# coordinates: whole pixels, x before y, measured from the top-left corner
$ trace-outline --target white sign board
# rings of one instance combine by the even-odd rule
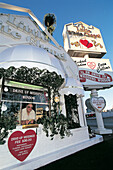
[[[78,50],[78,54],[82,49],[82,52],[86,52],[87,51],[89,53],[93,52],[94,53],[101,53],[105,54],[106,52],[105,46],[99,29],[91,25],[91,26],[88,25],[82,22],[79,22],[75,23],[70,23],[65,25],[64,28],[63,32],[64,40],[64,47],[66,51],[72,50],[77,52]]]
[[[92,97],[90,100],[91,106],[96,110],[100,112],[105,108],[106,104],[106,102],[104,98],[102,97]]]
[[[1,43],[3,48],[4,47],[7,45],[20,44],[31,44],[37,46],[40,38],[42,39],[46,38],[44,36],[36,25],[30,18],[31,17],[26,16],[22,16],[9,14],[4,14],[0,15],[0,45]],[[0,48],[0,52],[5,49]]]
[[[87,90],[90,90],[95,88],[98,89],[107,88],[113,86],[113,74],[110,62],[109,63],[109,59],[102,59],[86,58],[82,58],[72,57],[72,58],[76,63],[78,65],[79,71],[79,76],[81,83],[85,86],[83,87]]]

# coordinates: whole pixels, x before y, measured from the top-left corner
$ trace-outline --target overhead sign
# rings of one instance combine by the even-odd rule
[[[2,100],[7,100],[18,101],[25,102],[23,101],[31,102],[48,103],[48,88],[46,87],[40,86],[42,85],[37,85],[37,86],[32,84],[22,83],[23,82],[14,81],[6,79],[5,78],[3,85],[2,96]]]
[[[110,62],[109,63],[109,59],[102,59],[86,58],[82,58],[72,57],[72,58],[76,63],[79,69],[79,77],[81,82],[84,86],[86,90],[90,90],[94,88],[100,89],[101,88],[106,88],[112,86],[113,86],[113,74]]]
[[[16,131],[12,133],[8,140],[8,147],[10,152],[14,157],[20,161],[24,161],[29,155],[33,149],[35,145],[37,140],[37,136],[34,130],[28,130],[24,133],[21,131]]]
[[[2,99],[3,100],[7,100],[18,101],[25,102],[23,101],[32,102],[47,103],[48,101],[48,97],[46,97],[46,93],[47,95],[48,93],[47,91],[43,91],[37,90],[38,91],[34,90],[30,90],[26,89],[18,88],[6,86],[3,88]]]
[[[87,80],[92,81],[99,83],[108,83],[113,81],[112,76],[111,75],[106,73],[102,74],[98,74],[94,72],[86,70],[80,70],[79,73],[80,81],[82,82],[86,82]]]
[[[65,47],[66,51],[73,50],[78,51],[78,53],[81,49],[83,53],[84,50],[85,51],[97,53],[97,52],[106,54],[106,51],[105,46],[99,29],[91,25],[91,26],[88,25],[82,22],[79,22],[75,23],[70,23],[65,25],[64,28],[63,34],[64,38],[64,49]]]
[[[104,98],[102,97],[92,97],[90,100],[91,106],[96,110],[100,112],[105,108],[106,104],[106,102]]]

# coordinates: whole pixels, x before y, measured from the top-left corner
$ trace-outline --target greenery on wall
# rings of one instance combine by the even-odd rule
[[[68,95],[69,96],[65,95],[65,100],[66,110],[68,122],[68,127],[69,129],[78,128],[80,127],[78,114],[78,110],[77,97],[78,96],[70,94]]]
[[[37,123],[40,124],[44,125],[43,126],[43,129],[46,134],[47,138],[48,137],[50,136],[51,140],[53,140],[55,135],[59,134],[61,137],[62,140],[65,136],[69,136],[73,134],[71,132],[68,128],[68,120],[63,114],[59,114],[58,116],[58,112],[57,114],[51,114],[53,115],[49,117],[47,116],[42,117],[44,118],[38,119]]]
[[[49,100],[51,104],[51,110],[49,116],[45,115],[43,118],[38,120],[37,123],[43,125],[43,129],[45,132],[47,137],[50,136],[52,140],[56,134],[60,134],[61,138],[71,135],[71,133],[69,129],[69,126],[70,118],[64,116],[63,114],[59,113],[60,102],[55,102],[55,95],[60,96],[58,91],[62,84],[63,84],[64,80],[62,77],[55,72],[49,72],[49,71],[45,69],[41,70],[35,67],[33,68],[28,68],[24,66],[20,67],[21,68],[16,68],[12,66],[7,69],[1,68],[0,69],[0,79],[3,78],[13,79],[14,80],[32,84],[36,85],[40,85],[44,86],[49,87],[50,91],[49,92]],[[16,111],[14,108],[12,110],[8,110],[4,112],[1,112],[0,119],[0,144],[2,144],[6,141],[4,139],[8,134],[8,130],[12,130],[12,129],[16,128],[17,116],[15,115]]]
[[[2,112],[1,108],[1,104],[0,106],[0,113],[1,111],[0,118],[0,144],[4,144],[5,143],[5,139],[7,136],[9,132],[9,130],[12,130],[16,128],[17,118],[17,116],[13,113],[17,113],[17,112],[16,108],[9,107],[11,108],[6,111]]]

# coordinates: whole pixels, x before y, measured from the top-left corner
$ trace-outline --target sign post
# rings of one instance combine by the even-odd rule
[[[92,90],[91,92],[92,98],[90,99],[90,103],[93,108],[94,108],[96,116],[97,122],[97,124],[98,128],[94,130],[95,133],[102,134],[108,134],[112,133],[112,130],[110,129],[106,129],[104,126],[103,117],[102,119],[101,111],[105,108],[106,104],[106,102],[104,98],[102,97],[98,97],[98,92],[96,90]]]

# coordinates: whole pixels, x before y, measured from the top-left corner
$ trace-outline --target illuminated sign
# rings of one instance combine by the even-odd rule
[[[91,30],[95,29],[94,28],[92,25],[92,27],[88,27],[88,30],[87,27],[83,24],[85,23],[79,22],[79,24],[74,24],[74,26],[76,29],[75,30],[77,31],[69,31],[68,29],[68,32],[71,36],[73,34],[74,35],[81,36],[92,37],[96,39],[97,38],[101,38],[101,35],[99,34],[93,34]]]
[[[43,103],[47,103],[48,101],[48,97],[46,97],[48,93],[48,88],[40,86],[32,85],[33,84],[28,84],[20,82],[9,80],[5,80],[4,83],[2,96],[2,100],[6,100],[21,101],[34,102]]]
[[[84,51],[88,51],[88,53],[93,52],[97,52],[101,54],[99,55],[103,54],[102,55],[106,53],[106,51],[104,43],[99,29],[93,26],[90,26],[82,22],[77,22],[79,23],[74,23],[66,24],[64,27],[63,33],[64,39],[64,47],[66,51],[70,52],[70,56],[71,54],[70,50],[74,50],[80,53],[80,50]]]

